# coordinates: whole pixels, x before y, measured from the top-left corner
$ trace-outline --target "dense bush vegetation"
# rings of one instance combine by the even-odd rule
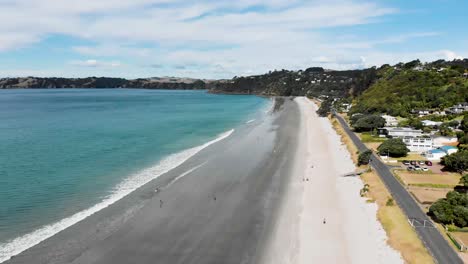
[[[322,117],[326,117],[330,112],[332,108],[333,101],[331,97],[322,102],[318,110],[317,109],[317,114]]]
[[[372,155],[372,151],[368,150],[359,153],[358,160],[358,166],[362,165],[366,165],[369,164],[371,155]]]
[[[387,155],[387,154],[391,157],[402,157],[406,156],[409,151],[409,150],[406,146],[406,144],[400,139],[397,138],[393,139],[389,139],[382,143],[377,149],[378,150],[380,155]]]
[[[359,115],[352,117],[351,122],[352,126],[356,132],[371,131],[372,131],[377,128],[382,127],[385,125],[385,119],[378,115]]]
[[[429,214],[437,221],[444,224],[453,224],[459,227],[468,227],[468,195],[465,193],[461,193],[454,191],[450,191],[452,192],[447,193],[446,198],[440,199],[430,206],[429,210]]]
[[[441,163],[441,164],[445,166],[445,169],[449,171],[460,172],[460,173],[468,170],[468,150],[461,150],[457,152],[446,156],[442,158]]]
[[[377,70],[377,76],[378,80],[358,98],[357,103],[352,109],[352,113],[387,113],[391,115],[407,117],[412,109],[443,109],[458,103],[468,101],[468,79],[462,76],[464,69],[468,68],[466,64],[458,65],[454,65],[447,62],[443,65],[440,61],[432,64],[426,65],[424,70],[414,70],[415,65],[423,66],[417,61],[411,63],[407,64],[396,65],[395,67],[383,66]]]

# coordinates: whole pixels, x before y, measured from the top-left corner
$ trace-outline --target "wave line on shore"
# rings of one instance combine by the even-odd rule
[[[46,225],[32,232],[16,238],[0,245],[0,263],[1,263],[53,236],[63,230],[81,221],[118,201],[145,184],[177,167],[205,148],[230,136],[234,132],[234,128],[219,135],[214,139],[201,145],[170,155],[163,159],[154,166],[144,169],[139,172],[134,174],[123,181],[115,187],[111,194],[99,203],[82,211],[78,212],[71,216],[58,221],[52,224]],[[198,168],[196,166],[192,171]]]

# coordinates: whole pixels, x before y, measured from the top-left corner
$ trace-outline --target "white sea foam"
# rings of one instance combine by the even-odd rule
[[[131,176],[116,186],[114,190],[109,196],[99,203],[85,210],[79,212],[69,217],[49,225],[47,225],[35,231],[2,244],[0,244],[0,263],[5,261],[31,247],[67,228],[116,202],[129,194],[133,191],[161,175],[175,168],[203,149],[230,136],[235,131],[232,129],[219,135],[217,138],[202,145],[173,154],[167,157],[154,166],[143,170]],[[201,165],[192,169],[192,171],[201,166]]]
[[[252,120],[249,120],[245,123],[247,124],[251,123],[255,121],[255,119],[250,119]]]

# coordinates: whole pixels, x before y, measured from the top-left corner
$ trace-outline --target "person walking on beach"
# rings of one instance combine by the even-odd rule
[[[160,200],[160,208],[162,208],[163,202],[164,201]]]
[[[323,224],[326,224],[326,219],[324,217],[323,221]]]

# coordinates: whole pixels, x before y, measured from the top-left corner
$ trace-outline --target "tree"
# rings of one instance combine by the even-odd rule
[[[462,176],[460,180],[459,184],[463,185],[464,187],[468,187],[468,174],[466,174]]]
[[[460,124],[460,129],[466,133],[468,133],[468,113],[465,113],[463,118]]]
[[[437,221],[445,224],[449,224],[453,222],[454,217],[453,212],[453,207],[447,200],[443,198],[438,200],[431,205],[429,209],[429,214],[433,216]]]
[[[406,156],[409,151],[409,150],[406,146],[406,144],[400,139],[397,138],[393,139],[389,139],[382,143],[377,149],[378,150],[380,155],[387,155],[387,154],[392,157],[402,157]]]
[[[454,217],[453,221],[456,226],[460,227],[464,227],[468,226],[468,209],[466,206],[458,205],[453,208]]]
[[[446,198],[440,199],[435,202],[429,209],[429,214],[439,222],[446,224],[454,224],[459,227],[464,227],[468,226],[468,195],[464,193],[460,193],[455,191],[447,192]]]
[[[385,119],[378,115],[365,115],[357,120],[353,125],[354,129],[358,132],[367,131],[371,131],[377,128],[382,127],[385,125]]]
[[[370,158],[372,154],[372,151],[368,150],[365,151],[360,153],[359,152],[358,161],[358,166],[362,165],[366,165],[369,164]]]
[[[445,167],[446,170],[453,171],[461,173],[467,170],[468,170],[468,150],[461,150],[457,152],[443,157],[441,162]]]
[[[318,110],[317,109],[317,114],[322,117],[326,117],[330,112],[331,111],[332,103],[333,102],[331,98],[330,97],[328,98],[322,102]]]

